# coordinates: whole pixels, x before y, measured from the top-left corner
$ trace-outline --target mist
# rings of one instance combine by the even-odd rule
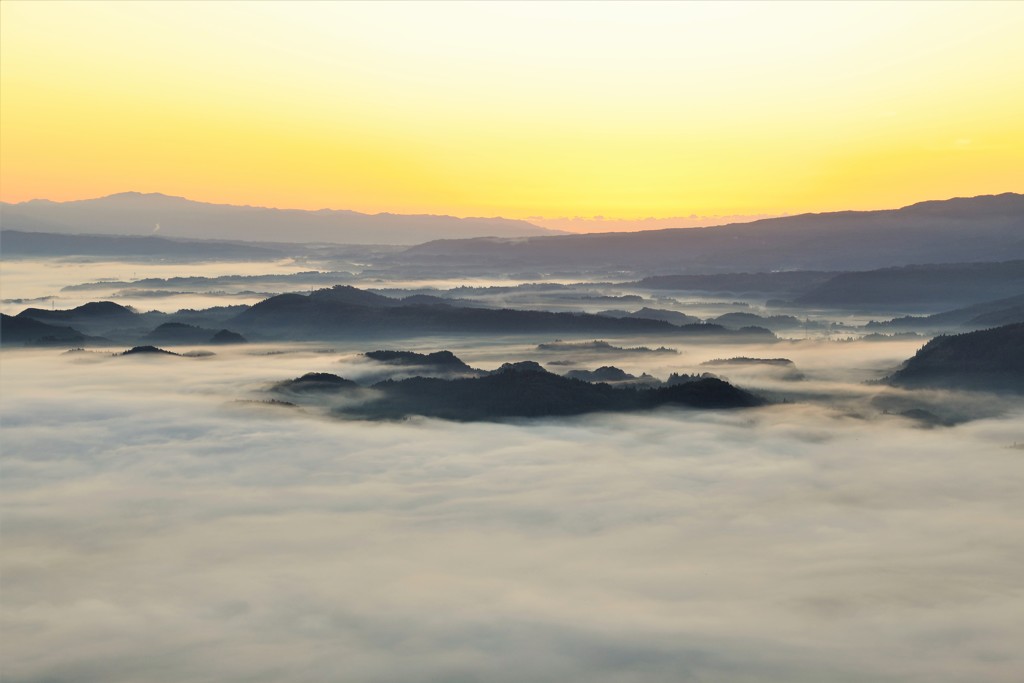
[[[950,428],[925,429],[899,416],[851,411],[844,396],[859,400],[885,390],[858,382],[906,350],[867,344],[804,345],[786,351],[814,384],[840,398],[731,412],[666,410],[650,413],[473,425],[421,419],[381,423],[327,418],[321,411],[256,403],[271,383],[309,371],[371,372],[360,347],[296,345],[228,349],[206,358],[144,358],[39,350],[4,350],[0,375],[4,436],[3,655],[6,681],[338,680],[389,681],[1016,681],[1024,662],[1019,652],[1024,524],[1019,513],[1024,414],[1018,407]],[[466,361],[482,367],[532,354],[522,342],[478,345],[464,339]],[[675,358],[616,360],[659,372],[722,356],[722,348],[685,349]],[[829,370],[829,352],[846,367],[863,369],[848,376]]]

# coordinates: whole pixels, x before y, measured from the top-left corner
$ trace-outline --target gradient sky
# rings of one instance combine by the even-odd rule
[[[162,192],[210,202],[456,215],[655,217],[888,208],[927,199],[1024,190],[1024,3],[516,3],[72,3],[4,1],[0,5],[0,195],[4,201],[87,198],[123,191]]]

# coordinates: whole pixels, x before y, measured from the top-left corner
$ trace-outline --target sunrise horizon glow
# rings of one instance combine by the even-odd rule
[[[891,209],[927,200],[1017,191],[1024,187],[1024,90],[1006,84],[1024,81],[1024,5],[1013,3],[808,4],[804,3],[408,3],[34,3],[11,1],[2,3],[0,200],[15,203],[32,199],[79,200],[129,191],[154,192],[212,203],[315,210],[327,208],[373,213],[437,214],[561,221],[578,217],[630,222],[688,217],[760,217],[845,210]]]

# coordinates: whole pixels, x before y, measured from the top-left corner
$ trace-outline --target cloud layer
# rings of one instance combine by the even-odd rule
[[[1021,411],[946,429],[923,430],[896,416],[849,417],[847,409],[805,404],[731,413],[670,411],[653,414],[492,425],[416,421],[388,424],[327,420],[310,411],[233,402],[257,396],[267,383],[313,370],[359,367],[358,358],[297,348],[292,353],[258,357],[252,348],[204,359],[62,355],[54,351],[5,351],[2,358],[3,456],[3,657],[7,681],[581,681],[1016,681],[1024,664],[1020,651],[1024,550],[1022,451]],[[474,360],[480,363],[516,349],[493,347]]]

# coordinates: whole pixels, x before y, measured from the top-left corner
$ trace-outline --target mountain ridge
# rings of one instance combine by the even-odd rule
[[[311,210],[204,202],[167,194],[129,191],[93,198],[60,202],[44,199],[35,199],[17,203],[0,202],[5,229],[64,234],[90,233],[125,236],[151,236],[276,242],[358,244],[416,244],[437,239],[488,236],[512,238],[531,236],[558,235],[559,231],[537,226],[522,220],[497,217],[459,217],[429,214],[365,213],[344,209]]]
[[[700,228],[672,228],[648,231],[528,237],[514,240],[487,237],[462,240],[437,240],[412,247],[403,252],[407,257],[439,264],[473,259],[499,267],[558,267],[585,266],[629,270],[645,270],[650,274],[709,274],[733,271],[832,271],[863,270],[919,263],[1007,260],[1024,258],[1024,194],[1004,193],[921,202],[897,209],[812,213]]]

